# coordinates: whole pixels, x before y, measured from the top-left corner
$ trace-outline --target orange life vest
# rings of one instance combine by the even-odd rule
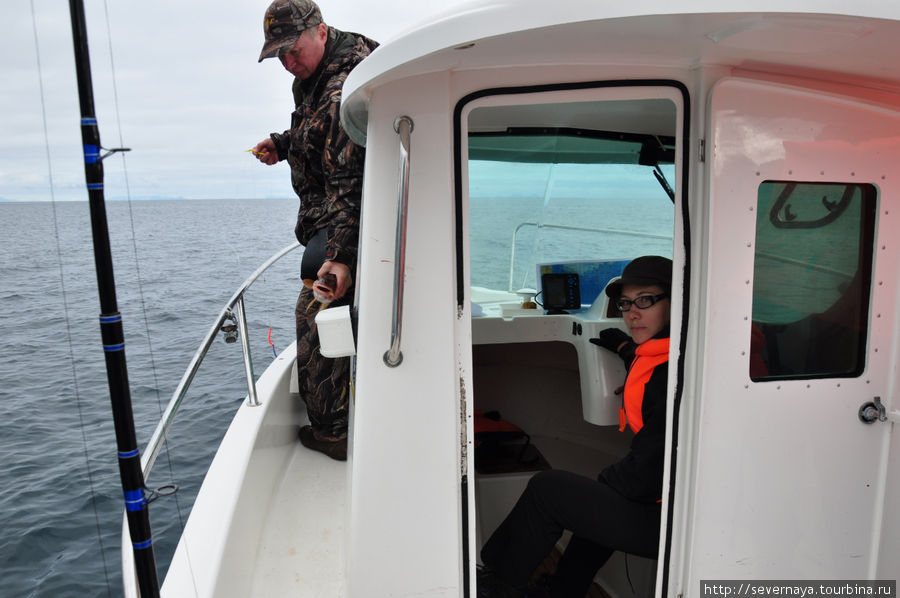
[[[635,352],[635,358],[632,363],[625,382],[624,391],[623,406],[619,410],[619,430],[624,431],[626,424],[636,433],[643,427],[642,408],[645,386],[650,379],[654,370],[657,365],[667,362],[669,353],[669,338],[648,340],[638,346]]]

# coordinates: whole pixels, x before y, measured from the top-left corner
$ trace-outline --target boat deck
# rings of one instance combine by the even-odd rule
[[[163,596],[207,598],[291,596],[300,597],[345,596],[345,535],[347,515],[348,465],[302,447],[298,437],[298,428],[308,422],[304,406],[297,394],[293,344],[280,354],[256,383],[261,406],[241,405],[209,469],[165,579]],[[130,572],[132,563],[123,559],[123,567]]]
[[[298,440],[269,505],[269,515],[264,526],[255,569],[255,577],[251,595],[257,597],[284,596],[345,596],[344,549],[348,465],[303,447]]]

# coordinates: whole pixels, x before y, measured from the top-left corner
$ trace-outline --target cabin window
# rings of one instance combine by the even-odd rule
[[[675,154],[675,104],[668,99],[634,100],[474,108],[469,119],[468,158],[471,258],[471,283],[475,302],[510,301],[508,294],[524,289],[541,290],[541,273],[560,266],[568,271],[609,266],[614,277],[628,260],[640,255],[655,254],[671,257],[674,222]],[[588,307],[600,293],[608,277],[599,276],[595,285],[587,275],[582,276],[581,303]],[[652,133],[645,132],[655,123],[665,124]],[[545,126],[550,121],[567,125]]]
[[[767,181],[759,185],[754,266],[750,363],[750,378],[755,381],[860,376],[864,369],[872,267],[876,190],[872,185],[861,184]]]

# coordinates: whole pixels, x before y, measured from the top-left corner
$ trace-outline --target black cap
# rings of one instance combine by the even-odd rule
[[[672,260],[659,256],[644,256],[632,260],[624,269],[621,277],[609,283],[605,290],[607,296],[613,299],[618,299],[621,295],[623,285],[637,285],[641,286],[658,285],[668,292],[671,288]]]

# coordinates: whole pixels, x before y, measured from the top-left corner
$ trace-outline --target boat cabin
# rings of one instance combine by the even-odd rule
[[[843,14],[809,14],[812,3],[768,4],[755,13],[731,12],[720,3],[693,2],[675,9],[658,2],[643,11],[594,3],[563,3],[558,10],[527,2],[480,4],[410,33],[373,54],[348,78],[342,110],[345,126],[367,149],[361,250],[348,557],[348,588],[390,588],[398,594],[442,587],[438,595],[471,595],[479,550],[537,468],[550,467],[593,475],[628,451],[629,436],[616,426],[624,370],[619,359],[588,341],[606,327],[626,328],[603,288],[631,258],[659,254],[674,260],[665,505],[658,561],[619,556],[602,568],[597,580],[613,595],[700,595],[700,579],[883,579],[899,569],[900,544],[898,442],[891,422],[862,423],[859,410],[874,403],[897,409],[899,178],[892,172],[900,154],[900,68],[886,48],[898,49],[899,10],[873,5]],[[475,415],[494,411],[529,434],[535,457],[479,455]],[[387,549],[397,566],[359,567]],[[400,362],[388,363],[385,354],[399,334]]]

